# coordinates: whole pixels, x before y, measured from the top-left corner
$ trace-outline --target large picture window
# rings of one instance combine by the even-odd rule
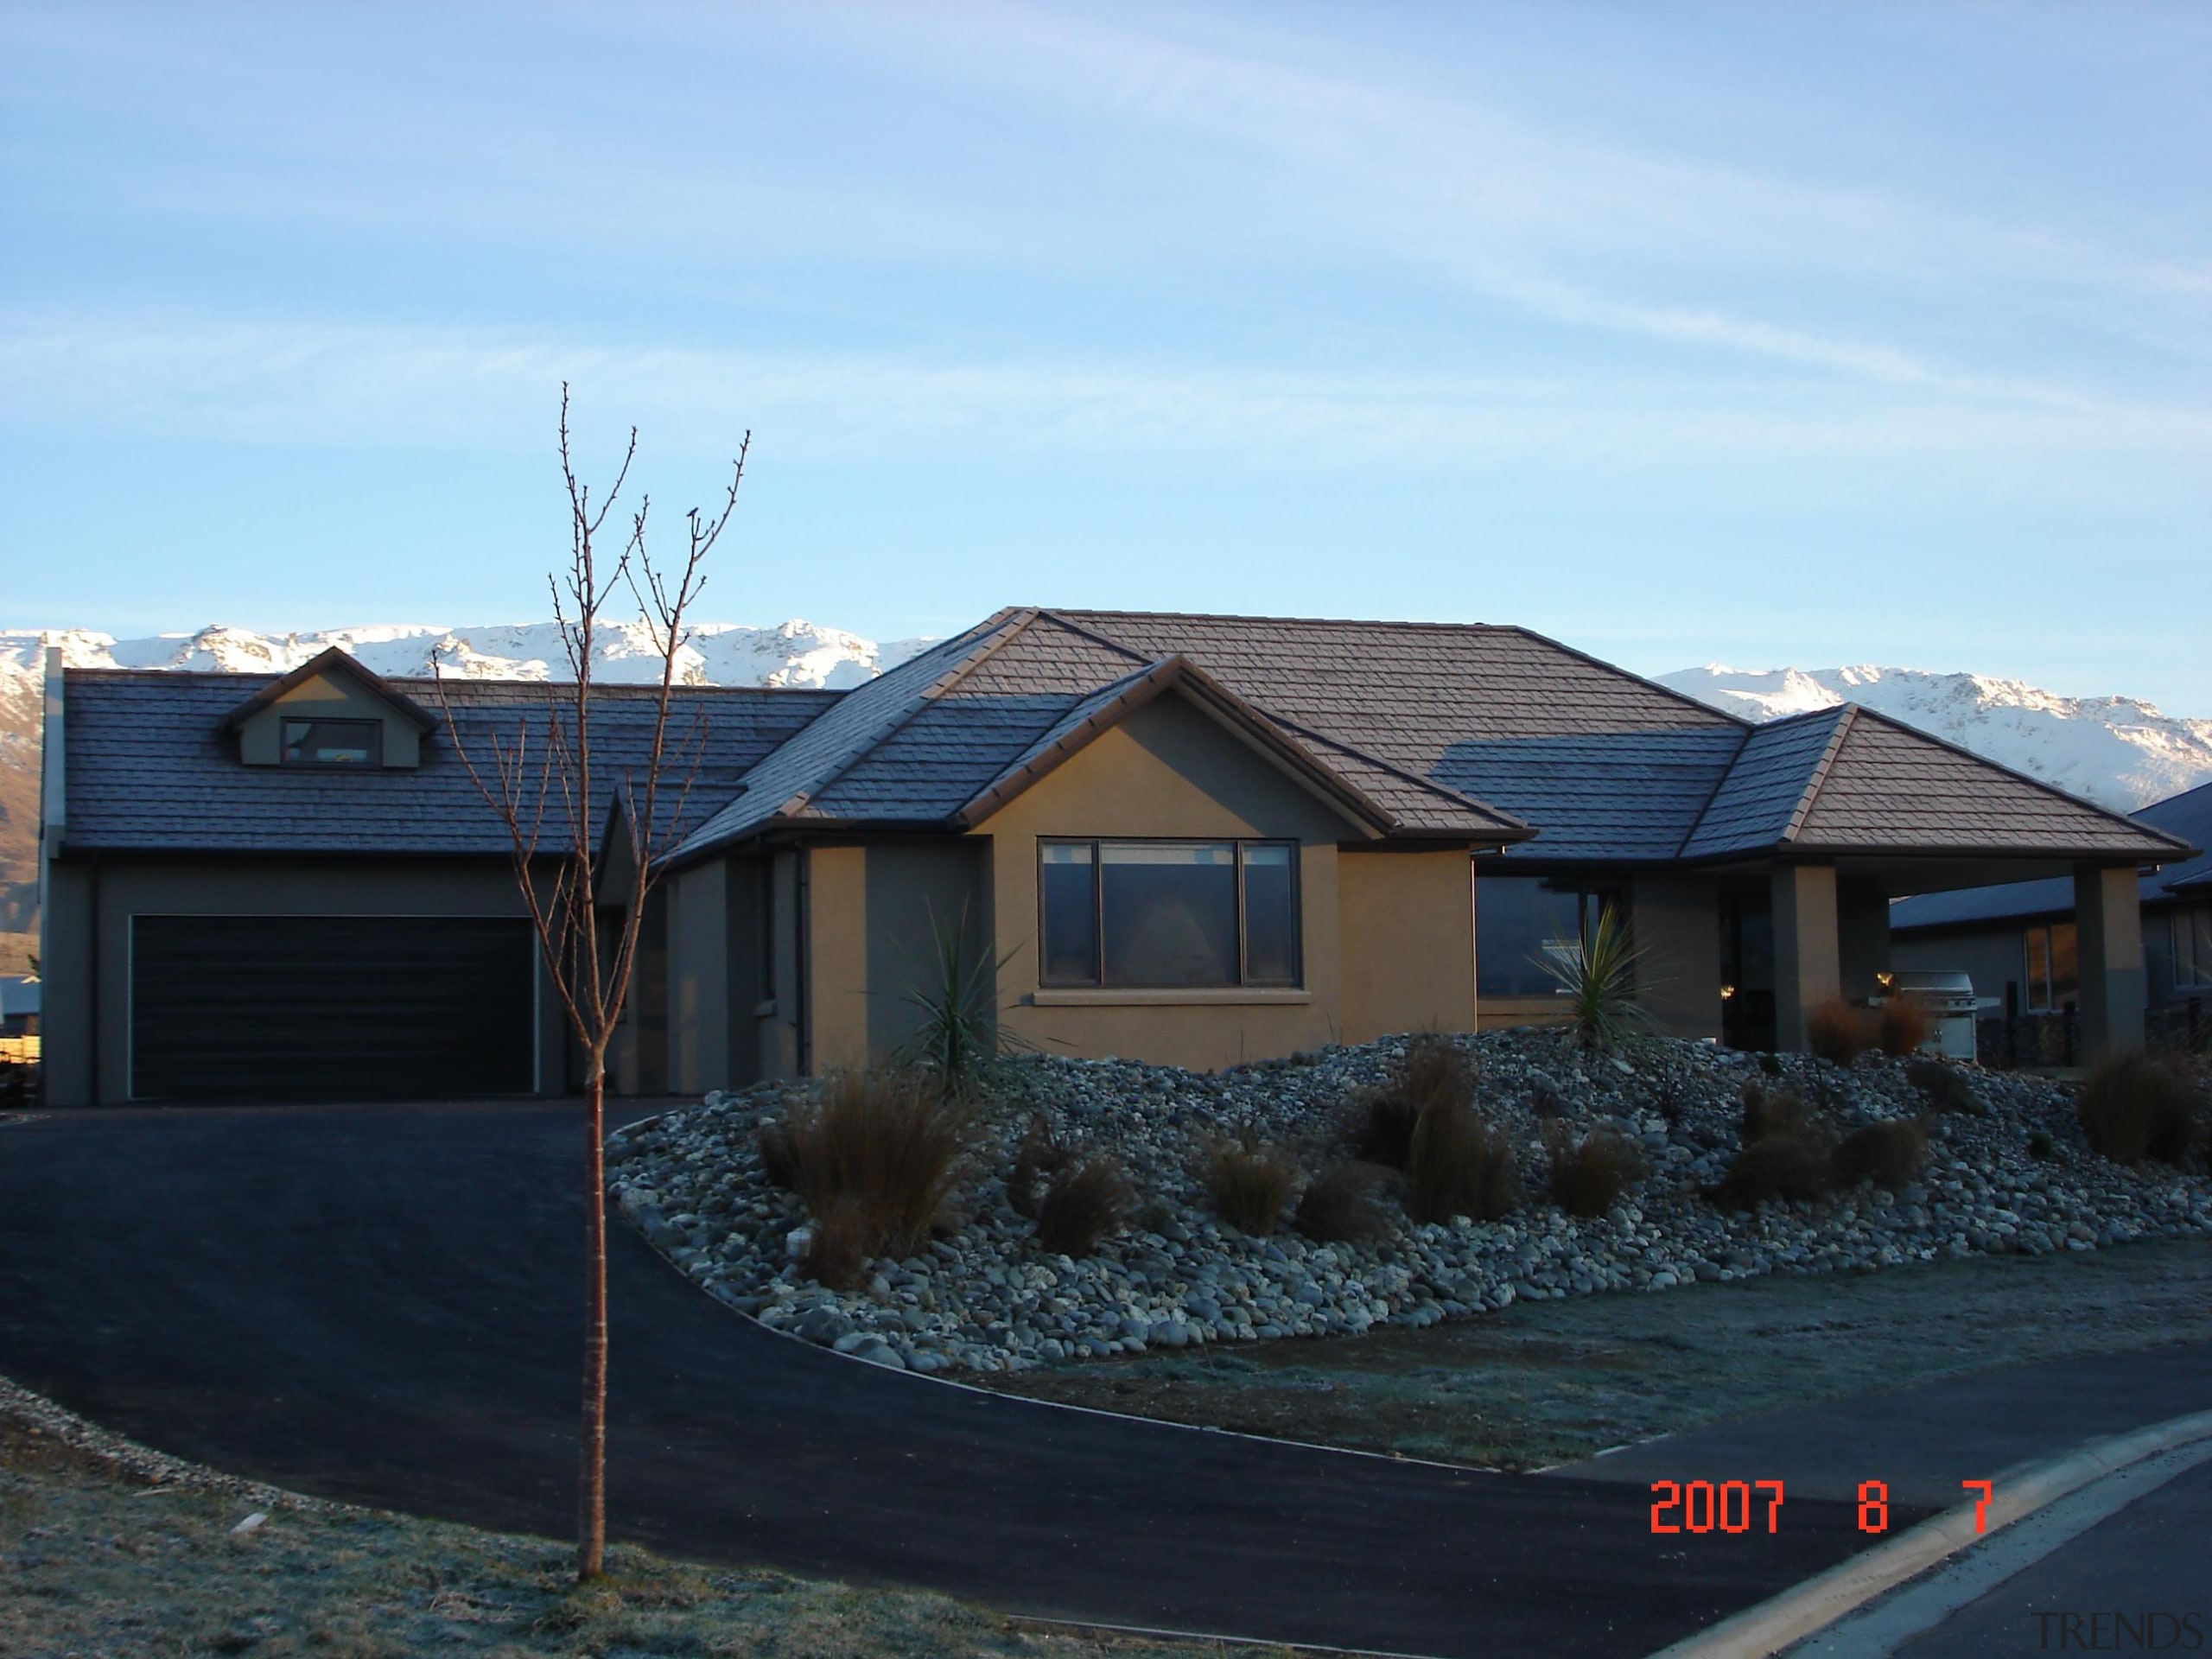
[[[1547,963],[1562,966],[1573,959],[1583,941],[1593,934],[1603,911],[1611,906],[1625,919],[1628,909],[1619,887],[1540,877],[1484,875],[1478,880],[1476,910],[1478,995],[1486,997],[1550,996],[1561,991],[1559,981],[1545,969]]]
[[[1092,841],[1051,840],[1039,842],[1041,957],[1045,985],[1141,988],[1296,986],[1300,976],[1296,845],[1280,842]]]

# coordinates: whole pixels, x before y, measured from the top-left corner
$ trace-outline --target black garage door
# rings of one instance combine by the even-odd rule
[[[533,1088],[535,943],[527,922],[490,918],[137,916],[132,922],[132,1094],[138,1098],[288,1100],[418,1099],[528,1092]]]

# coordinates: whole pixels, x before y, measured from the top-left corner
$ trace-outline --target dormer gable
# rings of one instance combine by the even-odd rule
[[[423,739],[437,725],[435,717],[338,647],[332,647],[266,687],[228,713],[224,725],[237,736],[238,759],[245,765],[368,771],[416,768],[421,763]]]

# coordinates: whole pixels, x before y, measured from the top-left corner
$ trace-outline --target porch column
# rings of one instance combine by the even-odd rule
[[[2086,1058],[2092,1062],[2122,1051],[2143,1046],[2146,993],[2138,873],[2133,866],[2103,866],[2084,863],[2075,865],[2073,880],[2079,952],[2081,1033]]]
[[[1721,972],[1718,885],[1710,877],[1642,872],[1635,876],[1632,889],[1632,927],[1636,945],[1645,954],[1636,998],[1660,1031],[1677,1038],[1719,1038],[1722,1030]]]
[[[1836,880],[1832,864],[1777,865],[1770,874],[1774,943],[1777,1049],[1787,1052],[1804,1052],[1808,1045],[1808,1016],[1814,1008],[1841,994],[1841,976]]]
[[[1891,971],[1892,966],[1887,893],[1859,881],[1840,883],[1837,897],[1841,994],[1850,1000],[1861,1001],[1881,994],[1879,976]]]

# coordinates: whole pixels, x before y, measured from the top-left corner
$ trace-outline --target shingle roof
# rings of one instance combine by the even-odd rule
[[[72,849],[504,855],[508,837],[454,753],[442,723],[424,738],[421,766],[357,772],[241,765],[225,718],[273,677],[148,671],[71,671],[67,677],[67,842]],[[703,741],[690,817],[732,795],[747,772],[836,702],[836,692],[698,688],[677,692],[671,729],[681,739],[703,717]],[[609,686],[594,689],[594,717],[600,766],[593,822],[601,823],[626,770],[640,767],[648,748],[655,687]],[[495,738],[511,737],[528,718],[541,733],[548,688],[518,682],[457,681],[446,684],[463,741],[484,766]],[[439,709],[435,682],[387,682],[428,709]],[[664,817],[674,808],[673,795],[664,791]]]
[[[1845,708],[1773,722],[1745,735],[1726,774],[1681,848],[1683,857],[1695,858],[1771,848],[1790,838],[1798,827],[1847,722]]]
[[[1389,834],[1447,836],[1497,842],[1526,837],[1525,825],[1418,772],[1401,769],[1338,735],[1301,731],[1271,708],[1255,708],[1233,686],[1173,650],[1148,655],[1048,613],[1010,609],[855,691],[747,779],[745,793],[700,828],[673,855],[686,861],[773,825],[861,822],[959,827],[972,802],[1007,798],[1010,783],[1108,714],[1117,719],[1131,688],[1156,680],[1222,704],[1252,737],[1314,771],[1314,781]]]
[[[1874,850],[2009,852],[2153,858],[2188,851],[2188,844],[1865,709],[1854,706],[1841,712],[1840,736],[1791,840],[1801,848],[1841,852]]]
[[[2063,877],[1920,895],[1898,900],[1891,909],[1892,931],[2005,921],[2070,912],[2075,903],[2071,880]],[[2147,904],[2195,899],[2212,880],[2212,782],[2138,810],[2133,819],[2202,849],[2139,876],[2139,901]]]

